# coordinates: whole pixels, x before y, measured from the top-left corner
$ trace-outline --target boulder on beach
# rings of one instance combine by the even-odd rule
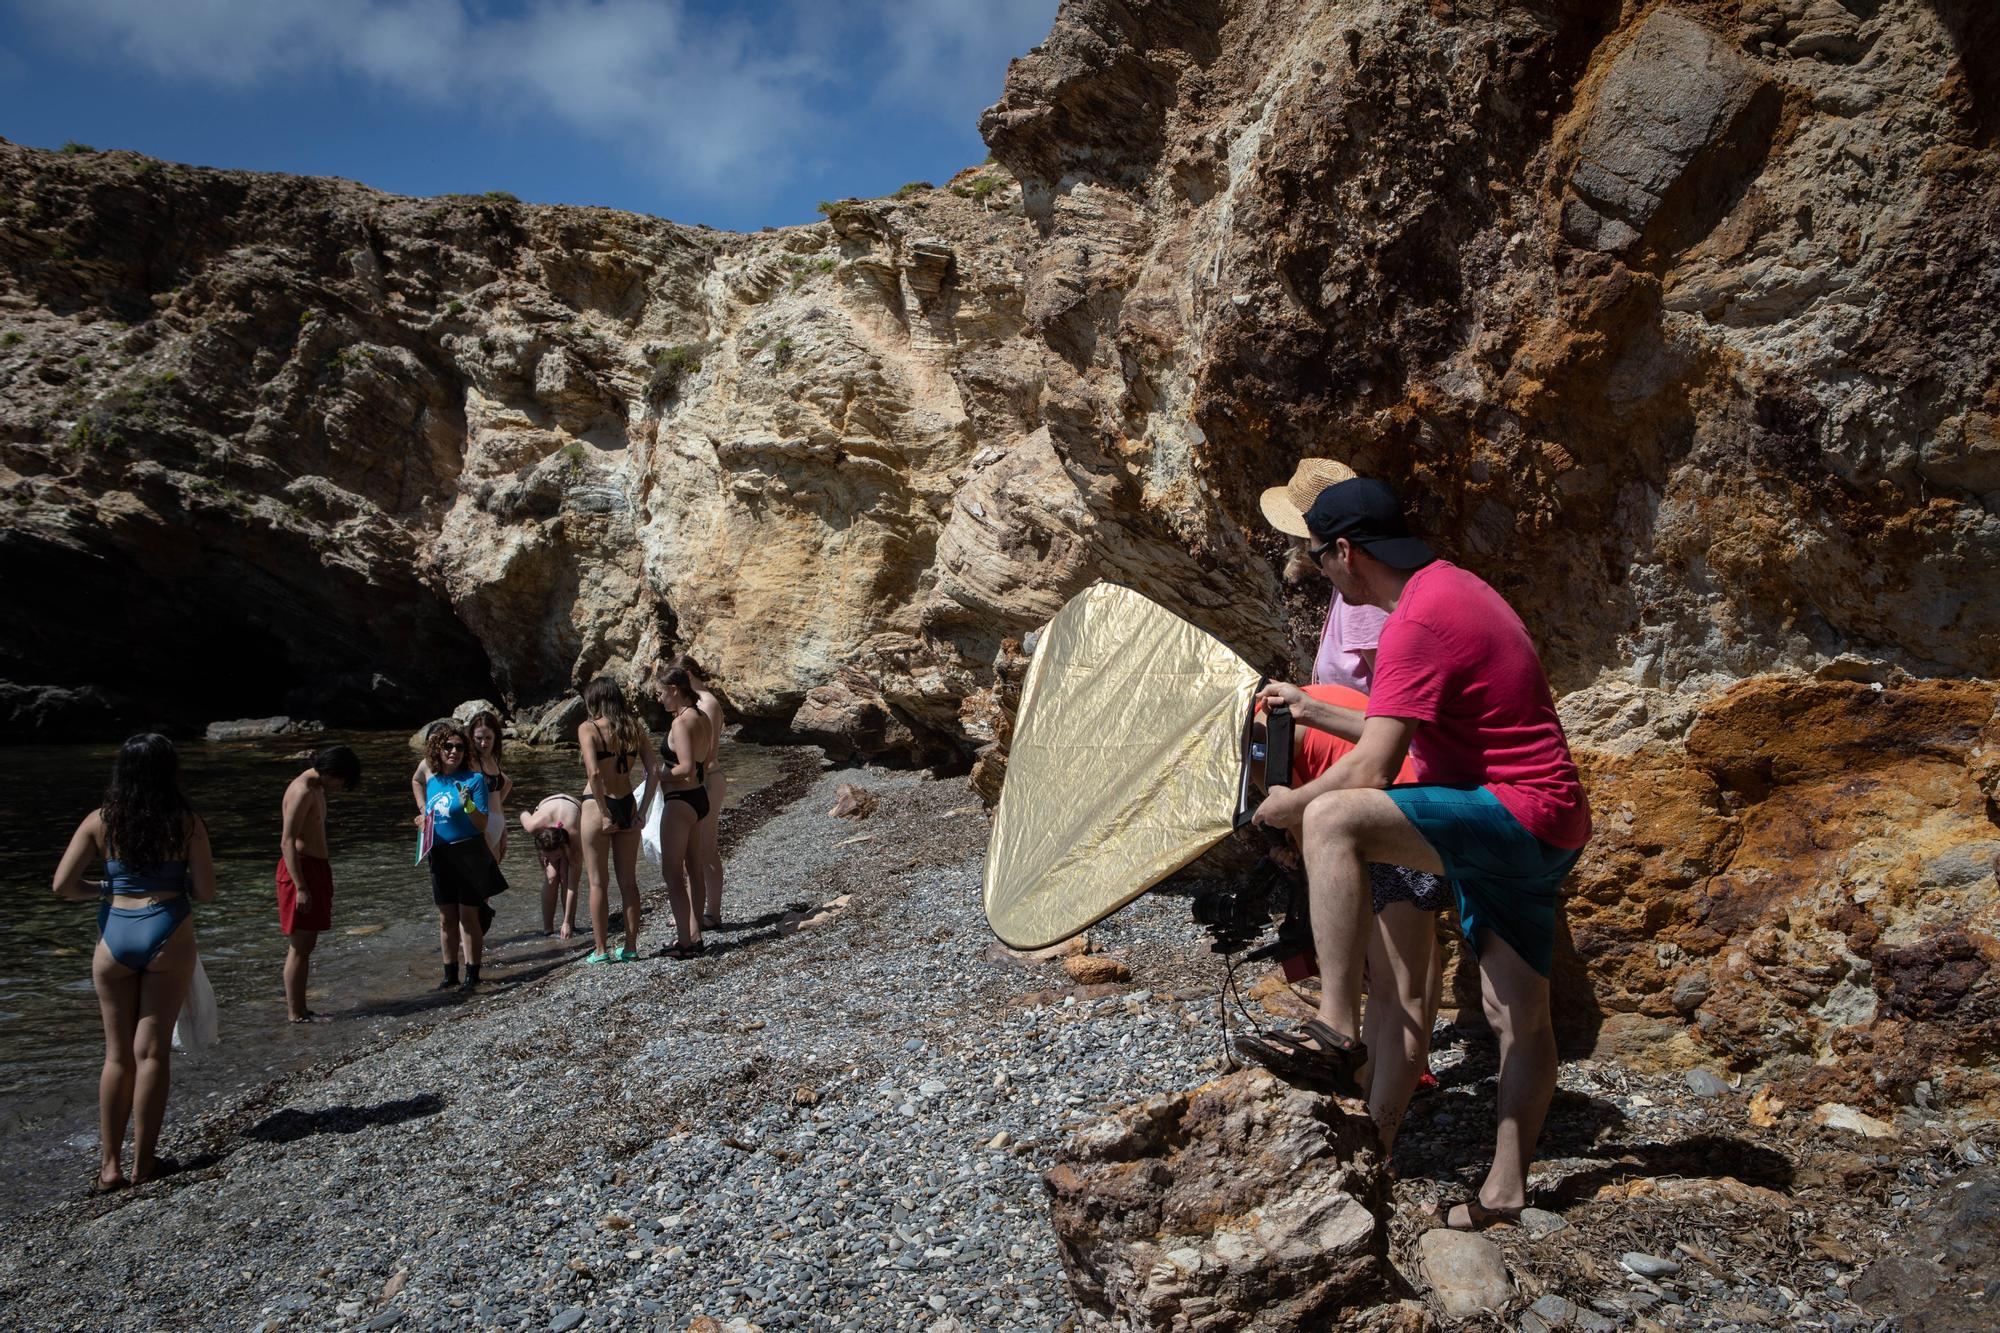
[[[455,722],[462,726],[469,724],[470,720],[481,712],[491,712],[504,720],[505,715],[500,706],[487,699],[480,698],[461,702],[450,715],[433,719],[412,733],[409,743],[411,749],[419,753],[424,752],[431,731],[442,722]]]
[[[1074,1299],[1081,1308],[1126,1329],[1325,1329],[1345,1309],[1366,1307],[1381,1299],[1387,1274],[1384,1179],[1373,1122],[1345,1111],[1337,1099],[1292,1087],[1260,1069],[1235,1072],[1192,1091],[1156,1096],[1087,1125],[1067,1140],[1044,1179],[1060,1254]]]
[[[325,729],[320,721],[295,719],[285,716],[264,717],[210,722],[205,730],[205,740],[215,742],[303,736],[318,734]]]
[[[574,745],[577,729],[588,715],[580,695],[568,695],[546,705],[539,710],[527,710],[517,718],[515,740],[530,745]]]

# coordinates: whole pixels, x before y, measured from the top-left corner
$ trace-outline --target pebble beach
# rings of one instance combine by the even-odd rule
[[[1201,1080],[1220,1052],[1205,1024],[1217,974],[1178,897],[1147,897],[1092,934],[1095,944],[1161,980],[1181,973],[1189,995],[1074,986],[1058,963],[1026,963],[999,950],[983,919],[979,890],[988,814],[961,783],[871,770],[817,774],[730,849],[726,927],[701,959],[590,967],[571,962],[470,998],[450,1017],[269,1085],[197,1119],[170,1108],[164,1148],[184,1169],[160,1183],[98,1199],[81,1198],[90,1166],[78,1159],[76,1199],[8,1224],[0,1292],[24,1327],[684,1329],[700,1315],[772,1329],[1052,1329],[1072,1320],[1038,1177],[1044,1147],[1100,1108]],[[874,791],[881,805],[858,822],[828,815],[843,782]],[[658,915],[644,937],[655,948],[672,934]]]

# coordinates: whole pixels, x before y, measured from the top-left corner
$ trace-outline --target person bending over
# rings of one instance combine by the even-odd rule
[[[1357,478],[1326,488],[1305,515],[1316,544],[1310,554],[1345,598],[1387,610],[1366,712],[1321,705],[1290,684],[1266,687],[1266,700],[1284,700],[1306,725],[1351,739],[1355,747],[1322,774],[1298,788],[1273,787],[1254,815],[1258,823],[1298,830],[1306,864],[1314,934],[1323,985],[1320,1013],[1295,1040],[1352,1096],[1367,1052],[1357,1035],[1369,907],[1367,862],[1385,862],[1445,876],[1451,883],[1465,945],[1477,960],[1483,1006],[1500,1042],[1495,1157],[1477,1195],[1447,1209],[1446,1225],[1468,1230],[1516,1217],[1526,1202],[1526,1177],[1557,1075],[1548,980],[1560,912],[1559,887],[1591,835],[1590,813],[1538,656],[1518,615],[1486,582],[1435,555],[1408,531],[1394,493],[1374,479]],[[1389,1094],[1406,1097],[1418,1071],[1399,1062]],[[1418,785],[1391,786],[1406,756],[1415,759]]]
[[[560,915],[560,939],[571,939],[576,931],[577,885],[582,866],[580,833],[583,803],[567,793],[550,795],[520,816],[521,827],[534,843],[543,873],[542,910],[544,936],[557,933],[556,921]]]
[[[359,780],[358,758],[350,747],[335,745],[316,752],[310,765],[287,786],[281,805],[281,854],[275,872],[277,909],[281,932],[288,942],[282,977],[288,1017],[294,1024],[323,1020],[309,1008],[307,998],[311,958],[319,933],[330,929],[334,883],[328,851],[326,820],[328,795],[352,790]]]
[[[189,899],[205,903],[215,899],[214,866],[206,827],[178,787],[178,754],[166,737],[148,732],[128,738],[120,749],[103,802],[75,830],[55,872],[52,889],[58,898],[98,902],[99,938],[91,967],[105,1035],[105,1057],[100,1078],[100,1169],[95,1190],[127,1185],[120,1158],[128,1121],[133,1122],[133,1169],[128,1183],[143,1183],[172,1168],[156,1151],[169,1092],[172,1030],[187,996],[198,958]],[[103,880],[95,886],[82,879],[87,864],[102,856]]]

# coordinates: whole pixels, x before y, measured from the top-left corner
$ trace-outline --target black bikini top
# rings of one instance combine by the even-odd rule
[[[671,745],[671,734],[669,730],[669,738],[663,747],[663,757],[669,767],[677,766],[678,762],[677,756]],[[697,760],[696,766],[698,783],[705,783],[705,761]],[[676,719],[688,709],[684,709],[674,714],[674,719]]]
[[[614,752],[606,747],[599,724],[593,721],[592,726],[598,742],[595,758],[600,762],[613,756]],[[627,749],[621,748],[616,751],[615,770],[620,774],[629,773],[629,759],[632,752]]]

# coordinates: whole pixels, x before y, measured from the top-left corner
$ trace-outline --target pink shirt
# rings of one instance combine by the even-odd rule
[[[1360,651],[1377,648],[1388,614],[1373,605],[1347,603],[1336,590],[1333,596],[1313,672],[1312,683],[1340,685],[1367,694],[1371,673]]]
[[[1480,578],[1441,559],[1413,574],[1381,634],[1367,715],[1419,720],[1410,751],[1423,783],[1485,786],[1530,833],[1563,850],[1581,848],[1591,835],[1591,814],[1538,657],[1523,623],[1504,599]]]

